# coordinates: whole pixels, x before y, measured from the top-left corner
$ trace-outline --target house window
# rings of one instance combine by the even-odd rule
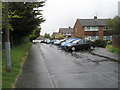
[[[107,30],[107,27],[103,27],[103,30]]]
[[[98,27],[84,27],[84,30],[87,31],[98,31]]]
[[[99,38],[97,37],[99,36],[91,36],[91,40],[93,40],[93,41]]]
[[[112,40],[112,36],[104,36],[104,40]]]
[[[88,39],[94,41],[98,39],[98,36],[85,36],[85,39]]]

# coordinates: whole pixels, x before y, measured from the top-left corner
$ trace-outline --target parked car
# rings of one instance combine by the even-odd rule
[[[50,44],[54,44],[57,40],[50,40]]]
[[[33,43],[42,42],[42,40],[34,40],[32,41]]]
[[[51,39],[47,38],[42,41],[40,42],[43,43],[50,44],[50,40]]]
[[[50,39],[46,39],[46,43],[49,44],[50,44],[51,39],[50,41]]]
[[[89,49],[93,50],[95,47],[94,42],[89,40],[84,39],[80,39],[80,40],[73,41],[73,42],[66,45],[65,48],[66,51],[78,51],[84,49]]]
[[[53,43],[56,45],[58,45],[58,44],[60,41],[61,40],[57,40]]]
[[[60,44],[61,48],[63,48],[64,49],[66,45],[69,45],[67,44],[74,42],[72,41],[81,40],[78,38],[71,38],[66,41],[62,43],[61,42],[61,46]]]
[[[67,40],[69,39],[67,38],[63,39],[62,39],[55,42],[56,45],[61,45],[61,43],[66,41]]]

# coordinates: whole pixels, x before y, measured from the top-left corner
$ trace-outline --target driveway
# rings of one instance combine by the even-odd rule
[[[118,88],[118,63],[116,62],[111,61],[106,58],[94,55],[93,55],[87,51],[85,51],[77,52],[77,54],[73,52],[73,53],[66,52],[62,50],[56,46],[47,44],[43,44],[37,43],[38,44],[33,44],[33,45],[30,50],[28,57],[24,65],[22,74],[20,75],[16,83],[16,88]]]

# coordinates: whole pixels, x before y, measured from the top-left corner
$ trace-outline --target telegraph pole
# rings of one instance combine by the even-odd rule
[[[5,24],[5,53],[6,65],[6,69],[9,73],[11,70],[11,61],[10,48],[10,41],[9,28],[8,14],[8,2],[4,2],[4,6],[5,10],[4,8],[5,12],[4,11],[5,15],[5,22],[4,20]]]

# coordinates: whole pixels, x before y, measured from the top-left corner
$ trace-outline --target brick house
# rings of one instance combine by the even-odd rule
[[[59,30],[59,34],[65,35],[63,36],[66,37],[70,36],[70,38],[73,32],[73,28],[69,28],[71,27],[67,28],[60,28]]]
[[[106,31],[107,27],[106,29],[106,23],[107,19],[97,19],[97,16],[94,16],[94,19],[77,19],[77,20],[73,28],[73,30],[74,30],[72,35],[73,37],[84,38],[92,40],[95,40],[99,38],[101,39],[108,40],[112,40],[112,38],[109,34],[108,35]]]
[[[53,32],[52,37],[51,35],[52,39],[56,39],[58,34],[58,32]]]

